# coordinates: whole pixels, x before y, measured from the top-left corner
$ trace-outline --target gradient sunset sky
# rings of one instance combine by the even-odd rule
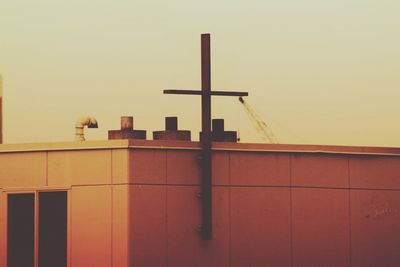
[[[164,129],[164,116],[179,116],[179,128],[192,130],[193,139],[197,139],[200,126],[200,97],[163,95],[162,89],[196,89],[200,87],[200,33],[211,33],[212,59],[212,85],[214,89],[249,91],[248,102],[270,126],[281,143],[337,144],[344,145],[400,146],[400,1],[343,0],[327,1],[308,0],[252,1],[176,1],[147,1],[19,0],[3,0],[0,5],[0,73],[3,77],[4,105],[4,143],[48,142],[73,140],[75,119],[86,114],[97,118],[100,128],[85,130],[87,140],[106,139],[108,129],[119,129],[119,119],[121,115],[135,116],[135,128],[148,130],[149,139],[153,130]],[[213,118],[224,118],[227,130],[239,130],[242,142],[261,142],[260,138],[248,119],[236,98],[225,98],[214,97],[213,102]]]

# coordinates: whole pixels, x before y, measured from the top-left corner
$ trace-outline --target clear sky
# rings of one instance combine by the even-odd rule
[[[164,88],[195,89],[200,88],[200,33],[211,32],[212,52],[212,87],[221,90],[249,90],[248,101],[270,126],[282,143],[300,143],[387,146],[400,146],[400,0],[346,0],[324,1],[319,0],[197,1],[68,0],[2,0],[0,4],[0,69],[4,82],[4,142],[12,143],[73,140],[75,118],[88,114],[97,118],[101,128],[85,130],[88,140],[107,139],[107,130],[119,128],[120,115],[134,115],[136,128],[151,131],[164,129],[164,116],[178,115],[180,129],[190,129],[196,140],[200,125],[200,97],[163,95]],[[243,142],[261,141],[235,98],[213,98],[213,118],[226,118],[225,126],[229,130],[239,130]]]

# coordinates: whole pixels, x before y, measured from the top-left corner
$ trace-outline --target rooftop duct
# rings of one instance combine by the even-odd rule
[[[98,124],[96,119],[92,117],[86,116],[88,117],[83,117],[78,119],[75,124],[75,140],[78,141],[85,141],[84,132],[84,127],[86,126],[89,128],[98,128]]]

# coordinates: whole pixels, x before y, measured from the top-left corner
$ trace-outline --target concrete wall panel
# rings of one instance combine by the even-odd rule
[[[290,186],[290,161],[289,159],[290,155],[283,153],[256,153],[232,152],[230,156],[231,182],[232,185],[270,185],[277,186],[275,185]]]
[[[197,230],[201,223],[201,210],[200,201],[196,195],[199,192],[200,188],[196,186],[169,186],[167,190],[167,212],[168,216],[167,221],[168,249],[168,266],[184,267],[187,266],[203,266],[200,264],[201,252],[201,246],[202,242],[200,232]]]
[[[46,152],[26,152],[24,153],[4,153],[0,154],[0,186],[3,187],[25,187],[23,188],[38,186],[46,186]]]
[[[212,198],[213,211],[212,215],[213,221],[213,241],[211,242],[203,241],[202,248],[202,256],[201,260],[202,266],[219,267],[229,267],[230,255],[230,189],[227,187],[213,187],[213,200]]]
[[[129,183],[150,184],[166,184],[166,169],[167,171],[166,162],[166,150],[145,150],[135,149],[129,152]]]
[[[329,189],[296,188],[298,189],[292,189],[292,208],[293,262],[293,266],[330,266],[334,267],[339,266],[349,266],[350,260],[349,242],[350,238],[349,216],[349,194],[347,190]]]
[[[400,157],[378,156],[353,156],[350,160],[350,183],[351,187],[356,188],[363,188],[386,189],[400,189]]]
[[[214,209],[213,214],[213,241],[203,241],[198,227],[201,223],[201,211],[200,200],[195,196],[200,188],[192,186],[168,186],[167,204],[168,240],[168,266],[181,267],[191,266],[195,267],[198,266],[221,267],[229,266],[229,189],[225,188],[214,188],[213,193],[213,205]]]
[[[329,187],[333,187],[348,188],[349,184],[348,165],[348,157],[341,155],[320,155],[302,154],[292,154],[291,158],[292,176],[292,185],[297,186]]]
[[[255,267],[274,266],[278,266],[282,267],[291,265],[290,222],[291,217],[290,210],[290,188],[250,188],[231,188],[231,267],[237,267],[250,266]]]
[[[90,150],[86,151],[65,151],[49,152],[48,157],[48,185],[51,186],[87,185],[104,184],[111,184],[111,150]]]
[[[129,250],[129,205],[129,185],[113,185],[112,188],[112,254],[112,259],[113,267],[130,267],[129,260],[129,256],[131,252]]]
[[[128,162],[129,154],[127,149],[113,149],[111,153],[112,153],[112,182],[113,184],[117,184],[128,183],[128,171],[129,167]]]
[[[352,266],[356,267],[377,266],[394,267],[400,265],[400,255],[399,251],[400,245],[400,191],[357,190],[351,190],[351,221],[352,245],[351,249],[352,253]]]
[[[227,152],[214,152],[212,156],[212,166],[213,182],[212,180],[213,185],[229,185],[230,183],[230,154]]]
[[[129,220],[130,232],[129,236],[130,240],[130,261],[133,266],[141,266],[152,267],[167,266],[167,251],[166,200],[166,190],[165,186],[151,185],[130,185],[130,200],[129,204],[130,214]]]
[[[201,179],[200,154],[198,151],[174,151],[170,150],[172,151],[167,151],[167,184],[185,184],[189,185],[200,184]]]
[[[111,252],[112,254],[112,228],[111,217],[112,213],[111,204],[111,186],[84,186],[80,187],[73,187],[71,191],[71,262],[73,267],[85,267],[89,266],[110,267],[112,263]]]

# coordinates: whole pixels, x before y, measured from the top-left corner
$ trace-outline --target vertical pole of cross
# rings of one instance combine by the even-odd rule
[[[203,239],[208,240],[212,240],[212,171],[211,148],[212,143],[211,122],[211,69],[210,34],[201,34],[201,67],[202,93],[201,97],[202,111],[202,138],[201,142],[202,150],[202,182],[201,186],[202,204],[202,231]]]

